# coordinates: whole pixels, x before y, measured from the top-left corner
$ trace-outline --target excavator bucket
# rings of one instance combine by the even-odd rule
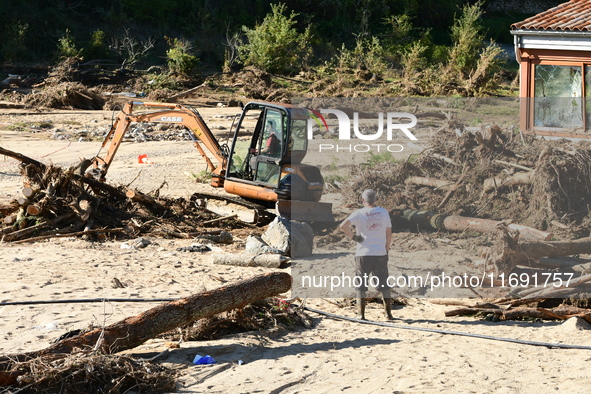
[[[289,219],[299,221],[313,223],[325,223],[329,225],[335,222],[332,212],[332,204],[324,202],[316,202],[292,200],[279,200],[277,203],[277,209],[279,216]]]

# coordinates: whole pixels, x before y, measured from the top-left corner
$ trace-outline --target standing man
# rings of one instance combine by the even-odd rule
[[[391,313],[391,291],[387,285],[388,271],[388,252],[391,246],[392,234],[391,221],[387,210],[376,205],[377,198],[375,190],[367,189],[362,194],[363,208],[357,210],[341,223],[339,227],[348,237],[357,242],[355,257],[355,275],[363,280],[360,287],[356,287],[358,313],[356,318],[365,320],[365,300],[370,276],[376,276],[379,281],[377,288],[381,291],[383,298],[385,317],[390,320],[394,318]],[[351,229],[351,225],[355,225],[355,235]]]

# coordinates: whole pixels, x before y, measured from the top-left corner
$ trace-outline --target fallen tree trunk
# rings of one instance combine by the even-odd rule
[[[501,320],[514,320],[525,317],[536,318],[551,320],[565,320],[571,317],[578,316],[591,324],[591,310],[587,309],[570,306],[562,306],[551,309],[526,307],[511,309],[478,308],[472,307],[461,308],[445,312],[445,317],[468,315],[473,315],[479,313],[494,314]]]
[[[279,254],[265,254],[255,255],[243,253],[244,254],[219,254],[215,255],[213,260],[214,264],[225,265],[229,265],[251,267],[281,268],[282,265],[289,260],[289,259]]]
[[[529,185],[533,184],[535,177],[535,171],[529,171],[527,172],[519,172],[512,175],[498,176],[486,179],[483,184],[483,189],[485,193],[486,193],[502,188],[512,186],[528,184]]]
[[[566,286],[566,281],[568,277],[559,274],[556,278],[552,277],[550,278],[549,285],[544,287],[533,287],[522,291],[518,293],[518,296],[525,299],[540,298],[561,298],[571,296],[583,292],[588,292],[588,285],[591,281],[591,274],[583,275],[568,281],[568,286]],[[563,281],[559,283],[558,278]],[[555,284],[562,284],[556,287]],[[586,287],[583,289],[580,287]]]
[[[419,176],[408,176],[405,181],[406,184],[412,184],[424,186],[428,186],[436,188],[445,190],[449,189],[453,186],[454,182],[449,181],[423,177]]]
[[[542,257],[547,257],[566,256],[580,254],[591,254],[591,237],[583,238],[571,241],[555,241],[547,242],[537,241],[519,242],[520,234],[513,229],[508,228],[506,225],[499,225],[500,235],[496,243],[489,250],[487,258],[487,265],[491,264],[495,268],[497,272],[509,272],[518,265],[532,266],[536,264],[537,260]]]
[[[14,372],[8,372],[15,362],[21,362],[39,357],[57,358],[64,357],[77,349],[86,350],[99,350],[107,354],[111,354],[133,348],[162,333],[189,324],[193,321],[233,309],[240,308],[255,301],[286,292],[291,288],[292,279],[289,274],[281,272],[275,272],[258,276],[213,290],[207,291],[157,306],[138,315],[130,317],[101,329],[97,329],[81,335],[65,339],[42,350],[23,354],[0,357],[0,371],[6,371],[0,373],[0,385],[12,384],[17,381]]]
[[[495,233],[499,224],[504,222],[487,219],[475,218],[453,215],[445,215],[434,212],[408,209],[403,211],[403,217],[413,224],[430,229],[462,232],[467,231],[471,231],[489,233]],[[519,231],[520,235],[523,239],[541,240],[550,240],[554,234],[517,224],[508,224],[509,228]]]

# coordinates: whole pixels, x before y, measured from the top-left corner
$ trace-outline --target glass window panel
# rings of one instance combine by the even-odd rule
[[[583,126],[581,99],[582,91],[582,76],[581,67],[577,66],[549,65],[536,65],[535,72],[534,125],[540,127],[574,128]]]
[[[306,128],[307,124],[305,119],[293,119],[292,122],[291,134],[291,138],[289,144],[289,150],[305,151],[307,148],[307,141]]]
[[[586,112],[586,124],[587,130],[591,130],[591,66],[585,66],[585,78]]]

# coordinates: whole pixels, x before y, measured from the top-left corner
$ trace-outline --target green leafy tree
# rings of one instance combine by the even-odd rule
[[[271,13],[266,16],[261,24],[252,29],[244,27],[243,29],[249,42],[240,46],[239,51],[242,62],[247,65],[251,65],[269,72],[287,74],[301,70],[311,54],[310,41],[310,31],[308,27],[304,33],[298,33],[295,27],[295,18],[298,14],[292,11],[288,17],[286,14],[287,8],[284,3],[271,5]]]

